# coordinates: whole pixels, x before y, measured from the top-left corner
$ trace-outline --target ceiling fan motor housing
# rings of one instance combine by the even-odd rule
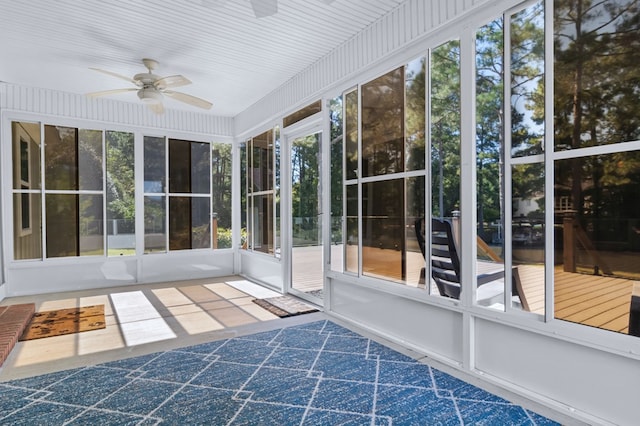
[[[140,100],[145,103],[152,104],[157,104],[162,102],[163,98],[162,94],[156,89],[152,87],[146,87],[138,90],[137,94]]]

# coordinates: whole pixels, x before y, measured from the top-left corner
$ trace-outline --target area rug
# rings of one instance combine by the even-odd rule
[[[278,296],[280,297],[275,297],[260,299],[253,299],[252,301],[272,313],[282,318],[298,315],[310,313],[319,311],[318,309],[299,300],[291,296]]]
[[[106,328],[104,309],[104,305],[92,305],[84,307],[54,310],[35,313],[31,321],[20,338],[20,341],[24,341],[68,334]]]
[[[75,369],[0,383],[0,424],[147,425],[169,424],[178,425],[352,425],[558,425],[554,421],[404,355],[328,320],[322,320],[299,325]]]

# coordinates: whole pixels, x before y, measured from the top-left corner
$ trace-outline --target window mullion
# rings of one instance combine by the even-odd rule
[[[554,120],[549,119],[555,117],[554,108],[554,88],[553,84],[554,78],[554,60],[553,7],[553,0],[545,0],[545,32],[544,36],[545,54],[544,109],[545,113],[544,138],[544,163],[545,183],[544,187],[545,199],[545,295],[545,322],[553,321],[554,315],[554,270],[553,266],[555,262],[554,241],[554,169],[554,160],[552,154],[554,150]]]
[[[503,16],[503,74],[502,78],[503,84],[503,147],[502,151],[503,175],[503,214],[504,220],[501,224],[503,233],[502,238],[503,238],[504,286],[504,304],[506,312],[512,311],[512,274],[508,272],[512,270],[512,215],[513,211],[512,198],[512,171],[511,164],[512,132],[511,109],[512,107],[511,98],[511,14],[508,13]]]
[[[476,293],[476,261],[477,256],[476,231],[477,216],[476,171],[476,131],[475,127],[476,107],[475,84],[476,71],[475,62],[475,31],[471,28],[465,28],[462,36],[460,49],[461,91],[461,174],[460,181],[464,183],[461,188],[460,206],[461,214],[460,250],[461,278],[462,285],[472,291],[461,291],[461,301],[464,306],[470,306],[474,304]]]

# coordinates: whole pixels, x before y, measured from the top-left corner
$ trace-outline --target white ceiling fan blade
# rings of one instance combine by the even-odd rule
[[[94,98],[104,96],[111,95],[128,92],[132,91],[136,91],[139,89],[135,88],[128,88],[124,89],[116,89],[87,93],[86,96]]]
[[[150,110],[157,114],[163,114],[164,112],[164,107],[162,103],[160,102],[158,103],[149,103],[147,104]]]
[[[197,107],[205,109],[209,109],[212,107],[212,103],[200,98],[194,96],[179,92],[167,91],[163,91],[162,93],[174,99]]]
[[[136,81],[129,77],[113,72],[101,69],[91,67],[90,69],[99,72],[130,82],[138,86],[140,83]]]
[[[278,10],[278,0],[250,0],[256,18],[261,18],[270,16],[276,14]]]
[[[334,0],[320,0],[324,3],[328,5],[334,2]]]
[[[155,87],[161,90],[164,89],[184,86],[193,83],[188,79],[181,75],[172,75],[174,76],[169,76],[158,79],[154,84]]]

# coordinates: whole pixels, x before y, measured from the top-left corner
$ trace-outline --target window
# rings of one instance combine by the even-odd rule
[[[336,235],[343,244],[342,256],[332,255],[332,270],[384,279],[418,287],[420,283],[420,276],[425,260],[418,245],[413,225],[418,218],[425,216],[425,160],[426,144],[425,121],[425,87],[426,59],[422,57],[343,94],[332,102],[332,170],[336,170],[344,160],[344,174],[337,174],[339,179],[345,179],[339,192],[335,172],[332,171],[332,213]],[[344,212],[344,228],[335,226],[336,214]],[[342,116],[342,127],[336,124],[337,118]],[[335,157],[340,154],[344,155],[343,160]],[[340,147],[335,141],[343,142]]]
[[[343,227],[344,197],[343,192],[344,188],[343,183],[343,154],[344,150],[343,133],[343,116],[344,112],[343,101],[343,96],[341,95],[331,100],[329,105],[330,123],[330,167],[331,181],[330,186],[331,242],[331,269],[340,272],[344,272],[344,244],[345,244]]]
[[[136,254],[135,219],[136,194],[135,187],[135,138],[132,132],[87,129],[26,122],[12,122],[14,256],[16,260],[87,256],[120,256]],[[214,240],[219,248],[230,246],[231,164],[231,150],[229,145],[145,136],[143,140],[144,187],[142,197],[144,209],[144,253],[164,252],[176,250],[211,248]],[[215,201],[216,214],[212,216],[212,200]]]
[[[475,56],[476,70],[476,118],[475,129],[476,142],[477,246],[477,258],[476,267],[478,271],[504,270],[504,241],[500,237],[505,224],[504,207],[505,182],[504,175],[504,123],[505,119],[504,92],[505,67],[504,62],[504,18],[500,17],[478,29],[476,33],[476,52]],[[478,275],[477,284],[477,303],[484,306],[489,306],[504,310],[504,277],[482,285]]]
[[[477,303],[498,310],[516,308],[542,315],[545,313],[544,246],[544,136],[544,7],[541,1],[511,11],[480,28],[476,38],[476,118],[477,236],[477,273],[488,273],[498,264],[506,271],[511,271],[489,285],[478,282]]]
[[[372,81],[362,85],[361,98],[362,157],[361,162],[362,191],[361,206],[362,274],[377,277],[381,277],[397,281],[405,281],[406,273],[403,257],[406,251],[406,241],[404,233],[405,207],[404,179],[400,176],[388,176],[404,172],[405,161],[404,131],[405,118],[404,114],[405,74],[404,67],[400,67]]]
[[[458,226],[460,206],[461,123],[460,57],[460,41],[452,40],[430,49],[430,60],[429,77],[431,90],[429,94],[430,98],[429,120],[430,146],[430,158],[429,165],[431,169],[431,189],[430,208],[431,218],[446,220]],[[430,294],[441,295],[433,279],[424,279],[431,284],[426,287]],[[429,260],[433,242],[426,238],[429,243],[426,251]]]
[[[345,157],[344,161],[345,167],[344,173],[345,185],[344,193],[345,201],[345,236],[344,259],[344,270],[354,274],[359,274],[359,210],[358,206],[359,194],[358,184],[359,168],[359,140],[360,136],[359,115],[359,90],[352,90],[344,94],[344,147],[343,151]]]
[[[106,194],[107,242],[108,256],[114,256],[131,255],[135,254],[135,189],[134,166],[134,133],[107,131],[105,135],[106,143],[106,184],[107,190]]]
[[[232,188],[231,184],[232,178],[232,145],[224,143],[212,143],[212,223],[213,249],[232,248],[231,224]]]
[[[544,6],[541,1],[505,15],[509,52],[509,84],[507,94],[511,113],[507,119],[511,130],[506,133],[505,152],[509,166],[505,168],[505,181],[510,184],[510,197],[515,203],[511,203],[511,212],[505,207],[505,219],[510,217],[511,238],[509,256],[505,257],[518,270],[518,282],[512,283],[512,307],[540,315],[545,315],[545,221],[544,190],[545,172],[544,164],[545,124],[545,89]]]
[[[209,143],[197,142],[156,137],[145,137],[144,142],[145,166],[145,253],[162,252],[169,250],[178,250],[210,248],[212,243],[211,198],[211,148]]]
[[[210,214],[211,190],[210,186],[211,178],[210,144],[169,139],[169,250],[177,250],[207,248],[211,248],[211,227]]]
[[[249,250],[279,256],[278,206],[277,169],[276,165],[279,161],[279,156],[275,156],[279,148],[279,130],[275,127],[249,140],[241,146],[241,153],[245,156],[241,163],[244,187],[243,192],[243,212],[245,216],[243,220],[246,224],[246,243],[242,247]]]
[[[628,334],[630,299],[633,283],[640,275],[637,259],[640,251],[640,205],[637,200],[640,189],[640,111],[637,100],[640,87],[637,77],[637,63],[640,58],[638,43],[640,36],[638,1],[622,0],[596,3],[587,8],[578,3],[570,11],[567,2],[554,1],[554,41],[556,48],[554,59],[554,111],[555,119],[553,147],[554,187],[554,252],[557,264],[554,270],[554,316],[558,319]]]
[[[321,111],[322,107],[322,103],[321,100],[318,100],[283,118],[283,126],[285,128],[294,124]]]
[[[44,174],[46,242],[46,257],[55,257],[104,255],[104,228],[103,205],[104,190],[103,169],[103,131],[49,125],[45,125]]]
[[[41,136],[40,123],[12,122],[13,146],[13,207],[14,221],[14,256],[15,260],[24,259],[42,259],[42,240],[40,231],[42,227],[42,203],[40,171],[41,171]]]
[[[362,149],[362,178],[404,172],[404,100],[405,78],[404,67],[400,67],[372,81],[362,85],[361,99]]]
[[[144,139],[144,229],[145,237],[144,253],[164,252],[167,250],[166,197],[166,153],[165,138],[145,136]]]
[[[34,123],[14,122],[12,126],[14,142],[14,259],[43,259],[43,251],[46,258],[105,255],[106,248],[108,255],[133,254],[135,247],[134,213],[133,133],[82,129]]]

